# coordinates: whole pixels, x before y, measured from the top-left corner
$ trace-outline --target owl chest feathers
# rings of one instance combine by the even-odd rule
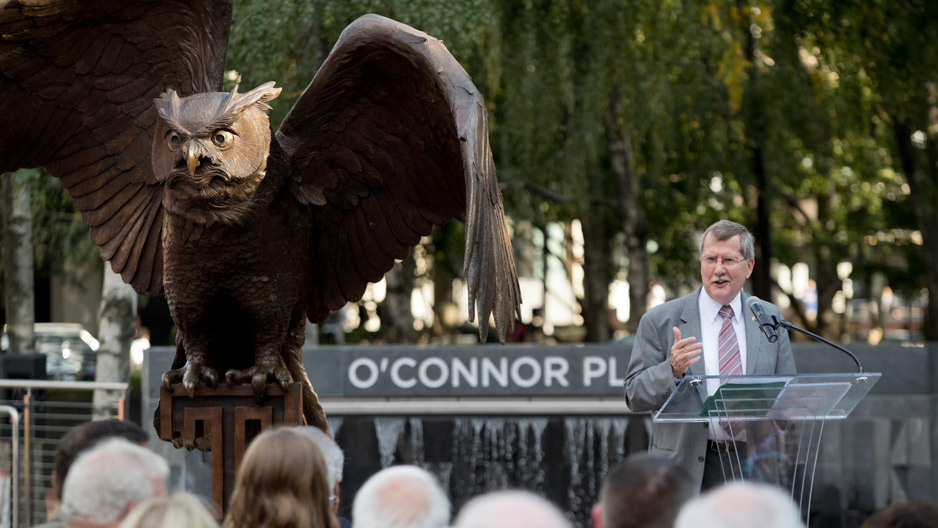
[[[168,296],[173,283],[181,279],[216,282],[223,285],[243,281],[265,283],[271,276],[293,281],[300,280],[310,265],[310,247],[312,243],[312,210],[293,196],[286,182],[286,169],[279,145],[274,144],[264,166],[268,170],[229,183],[208,197],[186,202],[179,199],[180,194],[168,188],[163,200],[167,213],[163,234],[164,276]],[[299,282],[290,287],[299,288]]]
[[[305,291],[311,264],[312,227],[309,209],[287,195],[269,202],[268,207],[251,209],[240,223],[230,225],[218,222],[210,224],[195,223],[187,216],[170,214],[163,234],[164,286],[167,297],[190,296],[206,299],[219,293],[238,292],[235,296],[254,295],[264,291]]]

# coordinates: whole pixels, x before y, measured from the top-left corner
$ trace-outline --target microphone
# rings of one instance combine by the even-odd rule
[[[761,301],[758,297],[750,296],[747,301],[747,305],[753,314],[755,321],[759,324],[760,328],[770,343],[775,343],[778,338],[773,324],[765,312],[762,306]]]

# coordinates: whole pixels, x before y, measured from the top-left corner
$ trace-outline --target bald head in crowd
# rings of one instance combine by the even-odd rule
[[[798,509],[787,493],[783,492],[781,488],[765,484],[746,482],[736,482],[718,487],[688,502],[681,511],[675,523],[675,528],[750,528],[758,526],[760,528],[805,528]]]
[[[560,509],[544,498],[531,492],[519,490],[507,490],[488,493],[470,500],[460,511],[453,528],[572,528],[572,525]]]
[[[609,470],[604,478],[598,504],[594,506],[592,514],[594,528],[671,528],[681,507],[696,494],[697,488],[690,474],[671,458],[643,453],[632,455]]]
[[[151,451],[120,438],[114,438],[103,441],[79,456],[72,465],[65,480],[63,488],[62,519],[69,528],[115,528],[136,506],[150,497],[166,495],[169,467],[164,459]]]
[[[415,466],[394,466],[380,471],[367,480],[357,493],[353,502],[352,518],[355,528],[443,528],[448,525],[450,516],[450,506],[449,499],[440,487],[433,475],[422,469]]]

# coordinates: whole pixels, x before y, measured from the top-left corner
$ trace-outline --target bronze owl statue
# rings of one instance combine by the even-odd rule
[[[96,1],[0,0],[0,172],[41,165],[61,180],[83,217],[104,260],[140,293],[165,294],[178,330],[175,360],[162,380],[167,387],[182,383],[190,394],[225,379],[230,383],[250,382],[259,397],[270,383],[302,382],[305,421],[328,431],[328,423],[302,364],[305,320],[317,322],[346,303],[360,299],[368,283],[378,280],[435,226],[456,218],[466,220],[465,273],[469,288],[470,320],[478,317],[482,337],[491,313],[503,340],[519,312],[520,293],[488,136],[486,109],[472,81],[440,41],[400,23],[370,14],[351,23],[274,135],[265,112],[280,90],[271,82],[244,93],[220,93],[231,14],[229,1]]]

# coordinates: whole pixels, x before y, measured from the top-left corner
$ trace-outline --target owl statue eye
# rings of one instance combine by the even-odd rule
[[[231,146],[233,137],[230,131],[224,130],[220,130],[213,133],[212,140],[215,146],[222,148],[226,148]]]
[[[181,142],[181,138],[177,134],[173,133],[168,137],[168,143],[171,149],[175,150],[180,146]]]

